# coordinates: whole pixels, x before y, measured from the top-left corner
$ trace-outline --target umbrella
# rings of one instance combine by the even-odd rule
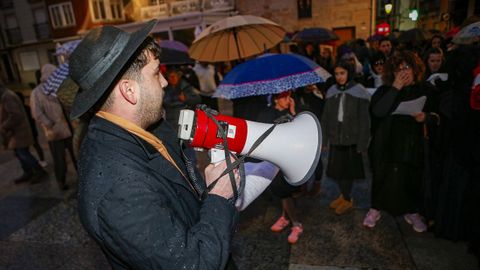
[[[64,62],[66,63],[61,64],[48,78],[46,82],[44,83],[43,87],[43,91],[46,95],[50,95],[55,96],[58,89],[62,82],[68,77],[69,73],[69,67],[68,62]]]
[[[249,15],[228,17],[211,25],[202,31],[195,40],[189,50],[190,56],[196,60],[210,62],[218,62],[235,60],[248,57],[262,53],[266,50],[273,47],[282,41],[286,32],[281,26],[265,18]]]
[[[160,57],[159,61],[160,60],[161,64],[170,65],[183,65],[194,64],[195,62],[194,60],[189,57],[188,53],[181,51],[173,49],[170,49],[165,47],[161,49]]]
[[[417,28],[413,28],[408,30],[401,32],[398,38],[398,40],[402,43],[407,43],[418,44],[427,39],[426,37],[427,37],[426,33],[422,30]]]
[[[67,42],[56,48],[55,55],[62,55],[69,56],[75,49],[81,41],[82,40],[73,40],[75,41],[71,41]]]
[[[227,74],[215,92],[213,97],[220,97],[230,99],[258,95],[274,94],[283,92],[287,90],[326,81],[327,78],[331,76],[328,72],[309,59],[300,55],[292,53],[286,54],[266,54],[238,65]]]
[[[453,38],[453,42],[457,44],[469,44],[480,41],[480,22],[476,22],[469,25],[460,30]]]
[[[460,27],[459,26],[455,26],[445,33],[444,32],[444,37],[447,39],[452,38],[460,31]]]
[[[367,39],[367,42],[370,42],[379,41],[386,36],[378,34],[372,34],[374,35],[370,35]]]
[[[173,49],[179,51],[181,51],[187,53],[188,51],[188,47],[184,44],[178,41],[172,40],[162,40],[158,42],[160,47],[163,48]]]
[[[56,96],[58,90],[61,84],[67,77],[69,73],[69,69],[68,60],[59,66],[48,78],[46,82],[45,82],[43,86],[43,90],[46,95],[51,95]],[[74,40],[65,43],[60,46],[56,49],[55,55],[62,55],[68,57],[76,48],[81,41],[82,40]]]
[[[318,27],[314,27],[316,28],[306,28],[296,34],[293,38],[294,41],[307,43],[309,42],[316,43],[320,43],[329,41],[338,40],[339,39],[337,35],[330,30],[329,30],[325,28]]]

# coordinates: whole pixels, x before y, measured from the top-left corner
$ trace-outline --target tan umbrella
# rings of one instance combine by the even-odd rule
[[[250,15],[238,16],[229,17],[216,22],[203,30],[195,40],[189,50],[190,57],[199,61],[212,62],[216,62],[229,61],[252,56],[263,52],[273,47],[282,41],[286,32],[282,27],[275,23],[264,18]]]

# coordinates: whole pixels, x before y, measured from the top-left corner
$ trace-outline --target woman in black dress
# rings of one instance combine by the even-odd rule
[[[413,226],[414,230],[418,232],[426,231],[427,227],[419,213],[422,203],[422,187],[425,163],[424,140],[426,125],[438,125],[437,104],[431,84],[422,81],[424,76],[425,68],[419,57],[409,51],[396,52],[385,64],[384,85],[379,88],[371,98],[370,109],[372,124],[372,138],[369,151],[371,162],[373,179],[372,186],[372,207],[366,215],[363,224],[372,229],[380,218],[380,210],[383,210],[395,216],[403,213],[406,221]],[[416,100],[423,97],[427,98],[422,110],[399,113],[396,110],[401,102]]]

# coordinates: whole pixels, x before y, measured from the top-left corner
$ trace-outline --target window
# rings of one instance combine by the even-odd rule
[[[7,14],[5,17],[7,29],[11,29],[18,28],[18,22],[16,16],[13,14]]]
[[[46,11],[42,8],[38,8],[40,9],[34,9],[33,13],[34,13],[35,22],[38,23],[45,23],[47,22],[47,18],[45,12]]]
[[[72,6],[71,2],[64,2],[66,3],[62,3],[54,5],[49,6],[49,8],[50,16],[53,28],[62,28],[66,27],[75,26],[76,24]]]
[[[150,0],[150,6],[154,6],[158,5],[165,4],[165,0]]]
[[[99,21],[120,20],[124,19],[123,8],[123,4],[121,0],[90,0],[90,7],[93,19],[94,22]]]
[[[312,1],[310,0],[297,0],[297,4],[298,16],[299,19],[306,18],[312,18]]]

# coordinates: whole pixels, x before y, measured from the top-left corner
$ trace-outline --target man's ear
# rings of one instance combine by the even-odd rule
[[[118,84],[118,87],[121,94],[125,100],[133,105],[135,105],[136,104],[138,100],[137,93],[138,88],[135,82],[131,80],[123,79],[121,79]]]

